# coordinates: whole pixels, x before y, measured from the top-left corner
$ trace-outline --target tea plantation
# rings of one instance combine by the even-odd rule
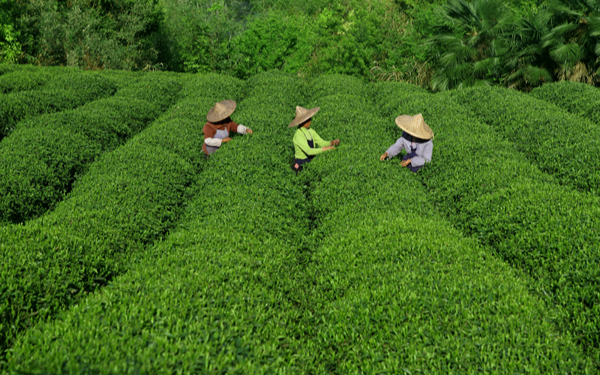
[[[242,81],[227,76],[154,73],[86,72],[65,69],[0,66],[0,129],[3,133],[0,149],[0,373],[69,374],[315,373],[432,374],[526,373],[594,374],[600,372],[600,158],[599,89],[576,84],[548,84],[528,94],[482,87],[436,95],[405,83],[367,83],[348,76],[323,76],[312,80],[269,71]],[[378,158],[402,133],[394,123],[396,115],[421,113],[435,132],[433,161],[417,174],[401,167],[399,157],[382,163]],[[296,106],[320,107],[312,126],[325,140],[342,139],[336,150],[320,154],[297,175],[292,171],[294,130],[289,128]],[[206,112],[224,98],[238,101],[232,119],[253,129],[253,135],[236,136],[207,160],[201,150]]]

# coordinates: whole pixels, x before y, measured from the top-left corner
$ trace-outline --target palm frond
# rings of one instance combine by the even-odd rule
[[[569,44],[560,44],[553,48],[550,52],[551,57],[557,62],[562,65],[571,66],[577,63],[583,56],[583,51],[580,45],[576,43],[571,43]]]
[[[454,22],[458,22],[465,26],[471,25],[479,22],[477,15],[474,11],[470,4],[463,0],[452,0],[443,8],[446,16],[450,21]]]
[[[434,73],[431,79],[431,80],[430,84],[433,91],[445,91],[450,89],[450,84],[449,80],[447,76],[441,72],[437,71],[439,72]]]
[[[447,69],[446,73],[452,80],[457,81],[463,81],[471,77],[473,72],[473,64],[469,63],[463,63]]]
[[[545,37],[550,38],[562,37],[567,34],[577,29],[577,24],[567,22],[553,28]]]
[[[589,16],[591,17],[586,17],[585,19],[588,24],[589,31],[589,35],[593,37],[596,37],[600,36],[600,16]]]
[[[537,67],[531,66],[527,66],[523,71],[523,77],[525,81],[535,86],[545,82],[552,82],[552,74],[545,69]]]
[[[473,75],[476,77],[485,77],[488,73],[489,72],[498,66],[499,59],[495,58],[489,58],[484,60],[476,62],[473,66]]]
[[[490,87],[494,85],[494,82],[488,79],[476,79],[478,80],[474,80],[471,85],[475,87],[489,86]]]
[[[447,53],[443,55],[440,59],[440,63],[444,66],[449,65],[454,65],[454,62],[459,62],[472,61],[476,59],[478,52],[476,49],[461,43],[452,46]]]
[[[548,6],[549,10],[553,13],[560,13],[573,16],[582,17],[583,13],[582,12],[572,8],[570,5],[571,2],[566,2],[559,0],[548,0]]]

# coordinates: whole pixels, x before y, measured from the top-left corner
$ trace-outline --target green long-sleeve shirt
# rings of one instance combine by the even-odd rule
[[[330,146],[330,141],[325,141],[313,130],[300,127],[296,132],[294,136],[293,141],[295,148],[295,159],[305,159],[311,156],[317,155],[322,152],[322,147]],[[307,141],[313,139],[313,144],[316,148],[310,148]]]

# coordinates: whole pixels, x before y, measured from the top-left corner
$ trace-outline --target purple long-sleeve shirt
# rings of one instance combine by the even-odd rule
[[[433,146],[433,142],[432,140],[422,143],[412,143],[405,138],[403,136],[397,140],[395,144],[390,147],[387,151],[389,160],[399,154],[401,150],[405,149],[407,152],[411,152],[411,144],[413,148],[416,146],[416,157],[411,157],[411,166],[416,167],[423,166],[427,162],[431,162]]]

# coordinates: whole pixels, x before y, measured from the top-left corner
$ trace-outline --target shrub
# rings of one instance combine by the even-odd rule
[[[44,85],[51,77],[48,73],[39,71],[27,72],[20,72],[18,71],[13,73],[0,75],[0,93],[19,92],[17,91],[33,90]]]
[[[275,367],[302,368],[306,354],[294,336],[303,330],[296,323],[301,318],[291,299],[300,298],[295,280],[300,265],[295,261],[302,248],[296,241],[308,228],[308,219],[302,212],[304,198],[301,185],[297,184],[282,153],[289,152],[289,134],[287,126],[294,109],[284,102],[289,95],[297,95],[299,85],[296,79],[266,74],[253,78],[254,96],[242,100],[232,118],[251,127],[256,132],[251,136],[238,137],[213,154],[198,181],[198,196],[190,206],[183,224],[164,241],[140,255],[130,272],[115,281],[102,293],[97,293],[51,324],[42,324],[27,332],[9,358],[10,368],[43,368],[53,372],[61,366],[60,353],[77,351],[78,360],[69,363],[70,371],[79,371],[84,368],[100,370],[108,365],[117,372],[138,369],[143,372],[198,371],[213,372],[217,371],[262,372]],[[51,355],[53,343],[45,339],[48,332],[60,332],[64,344]],[[80,347],[80,328],[96,338]],[[136,333],[144,330],[144,341],[157,344],[141,345]],[[136,317],[115,328],[106,329],[126,317]],[[179,339],[164,340],[165,329]],[[30,350],[47,355],[44,363]],[[145,132],[136,141],[146,134],[153,142],[161,138]],[[102,312],[102,306],[109,306],[111,311]],[[26,358],[20,348],[30,351]],[[175,143],[187,138],[176,137]]]
[[[44,90],[26,91],[5,95],[0,103],[0,135],[0,139],[11,133],[18,122],[28,117],[33,117],[41,114],[57,112],[78,107],[88,102],[112,95],[115,91],[115,88],[108,79],[95,75],[81,75],[76,77],[66,77],[62,80],[48,84]]]
[[[311,341],[305,344],[308,351],[315,354],[316,372],[348,373],[359,372],[373,373],[432,372],[496,371],[509,368],[513,371],[525,371],[530,364],[541,371],[593,371],[567,333],[557,341],[547,340],[556,330],[547,320],[548,312],[538,299],[530,295],[522,280],[508,267],[471,239],[465,238],[437,213],[417,175],[400,167],[397,159],[382,163],[378,158],[401,133],[391,118],[382,118],[364,98],[344,93],[360,91],[349,81],[343,93],[314,100],[310,106],[321,106],[314,125],[321,133],[341,138],[342,143],[335,151],[310,163],[304,173],[317,176],[310,186],[311,214],[317,217],[314,248],[305,272],[310,313]],[[522,363],[523,356],[528,358],[528,364]],[[420,174],[429,170],[428,164]],[[415,95],[406,90],[406,96]]]
[[[22,122],[14,133],[0,144],[0,197],[0,223],[5,222],[19,223],[39,216],[61,201],[70,191],[75,180],[86,172],[87,168],[103,152],[112,150],[122,145],[134,135],[138,133],[159,116],[165,106],[173,103],[181,88],[181,84],[168,80],[148,87],[148,79],[139,82],[109,98],[95,101],[77,109],[38,117]],[[154,101],[135,99],[133,88],[137,88],[138,96]],[[65,138],[64,133],[73,133]]]
[[[420,177],[430,197],[458,228],[492,249],[505,261],[531,277],[530,288],[557,312],[556,324],[562,332],[569,332],[594,361],[598,361],[600,310],[598,290],[599,270],[597,266],[599,237],[597,231],[600,221],[600,200],[596,197],[575,191],[559,185],[556,179],[533,166],[515,144],[501,138],[499,134],[475,119],[471,113],[448,97],[408,93],[398,99],[400,104],[393,107],[396,114],[423,113],[425,120],[436,133],[433,161]]]
[[[202,154],[200,148],[193,154],[189,152],[197,147],[201,136],[180,138],[178,147],[174,148],[171,140],[145,136],[143,131],[134,140],[110,153],[105,153],[75,185],[71,194],[50,213],[25,224],[0,227],[0,251],[2,258],[0,269],[1,300],[0,305],[0,347],[3,353],[24,329],[50,317],[125,271],[141,250],[162,237],[175,223],[183,212],[185,202],[196,193],[191,187],[201,169],[197,168]],[[167,125],[155,124],[145,132],[155,131],[156,126],[167,126],[176,134],[189,134],[190,121],[176,119]]]
[[[240,102],[233,119],[251,126],[256,133],[224,145],[210,160],[196,185],[203,190],[189,207],[184,222],[166,240],[141,253],[128,273],[52,322],[43,323],[26,332],[9,354],[8,364],[10,371],[100,371],[161,373],[170,372],[297,372],[308,373],[374,371],[490,371],[539,369],[553,371],[586,371],[586,364],[567,336],[557,336],[545,317],[546,311],[504,264],[490,256],[472,240],[464,238],[435,212],[417,178],[409,173],[396,173],[399,164],[378,162],[382,134],[371,130],[391,125],[371,111],[368,100],[347,95],[332,96],[307,103],[298,96],[303,84],[291,78],[267,74],[253,78],[250,96]],[[293,117],[292,96],[303,106],[323,106],[314,122],[323,137],[344,134],[343,143],[336,151],[318,156],[299,177],[293,174],[284,155],[289,153],[291,130],[286,127]],[[348,83],[348,91],[364,89]]]
[[[121,97],[145,100],[151,103],[158,105],[161,111],[164,111],[172,105],[177,99],[181,97],[182,83],[181,81],[182,77],[178,77],[173,74],[167,74],[149,73],[142,76],[139,80],[133,81],[121,88],[114,96]]]
[[[600,126],[600,90],[596,87],[583,83],[568,81],[562,81],[555,83],[548,83],[531,91],[530,95],[536,98],[552,103],[565,110],[588,120]]]
[[[554,176],[563,184],[574,187],[579,190],[597,192],[600,185],[600,144],[595,140],[600,139],[600,128],[586,119],[566,112],[556,106],[516,91],[499,88],[484,87],[450,92],[452,98],[469,108],[484,121],[501,134],[504,138],[513,142],[517,150],[523,153],[543,171]]]

